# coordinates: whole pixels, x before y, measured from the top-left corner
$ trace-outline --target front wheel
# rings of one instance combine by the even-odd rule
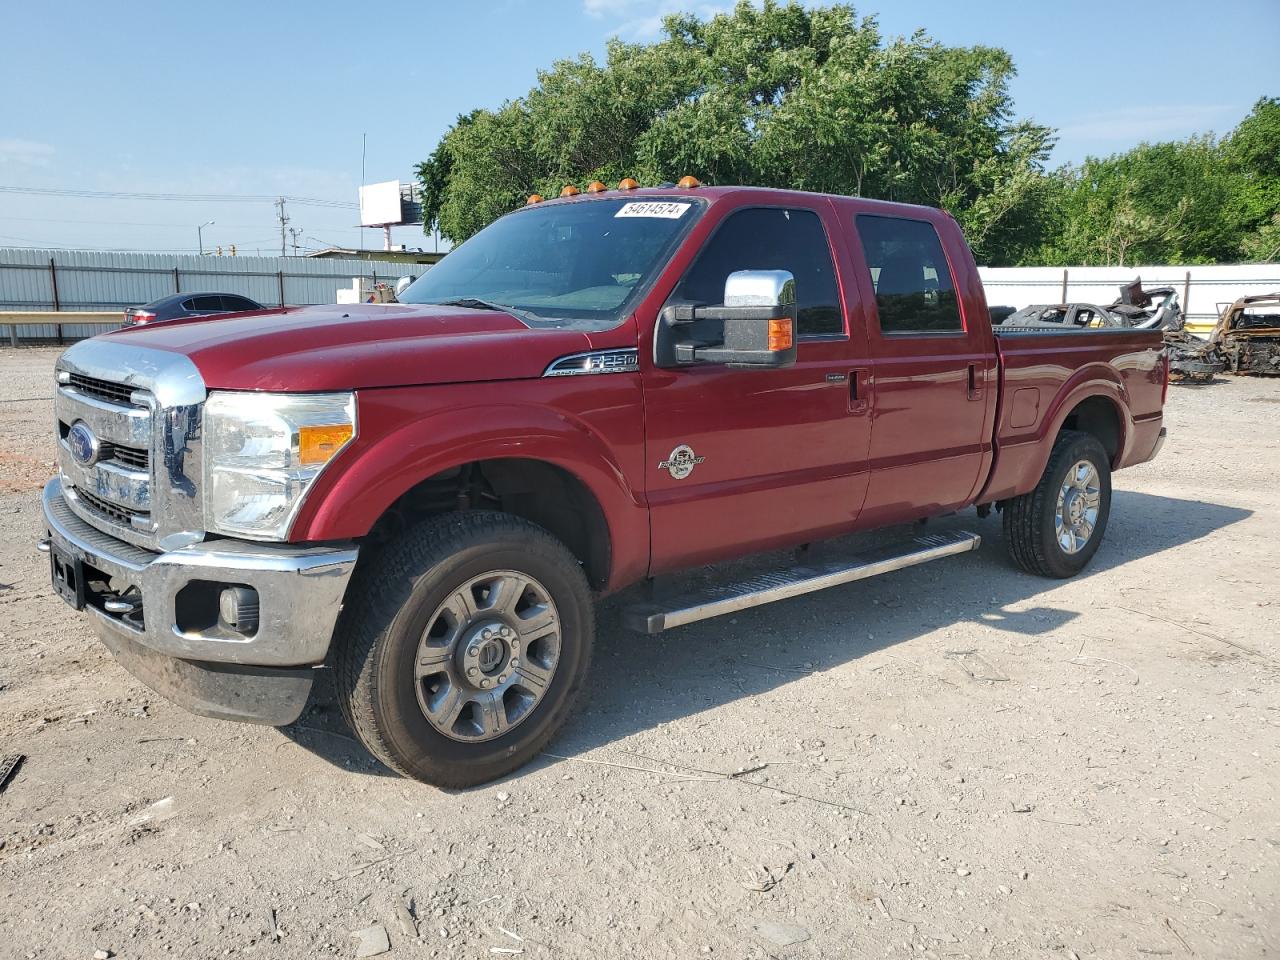
[[[1055,442],[1043,475],[1033,491],[1007,501],[1003,514],[1004,536],[1011,556],[1023,570],[1043,576],[1059,578],[1071,577],[1085,567],[1099,547],[1108,521],[1111,497],[1111,475],[1109,459],[1099,440],[1091,434],[1075,431],[1062,431]]]
[[[573,555],[547,531],[521,518],[492,512],[465,512],[434,517],[410,529],[386,547],[360,575],[342,618],[335,660],[335,679],[344,716],[365,745],[380,761],[405,776],[444,787],[465,787],[495,779],[525,764],[539,752],[567,719],[588,671],[594,634],[594,615],[587,580]]]

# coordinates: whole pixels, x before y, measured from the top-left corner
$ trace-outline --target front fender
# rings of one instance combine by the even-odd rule
[[[625,376],[529,381],[559,395],[555,404],[529,396],[526,401],[512,383],[504,386],[502,403],[491,402],[492,390],[479,385],[438,388],[398,388],[363,392],[359,398],[359,436],[316,480],[291,530],[290,541],[354,540],[367,535],[379,518],[406,492],[428,478],[470,462],[502,458],[521,458],[547,462],[575,476],[597,499],[609,530],[613,556],[608,580],[611,585],[641,576],[648,566],[648,519],[645,504],[630,478],[640,476],[643,442],[637,379],[633,396],[626,396]],[[607,386],[608,398],[570,382],[576,380],[615,381]]]

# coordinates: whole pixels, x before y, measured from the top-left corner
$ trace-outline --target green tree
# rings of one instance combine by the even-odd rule
[[[603,66],[587,55],[555,63],[524,97],[461,117],[417,171],[423,185],[426,223],[457,243],[533,194],[556,195],[564,184],[632,177],[652,184],[693,174],[706,183],[744,183],[893,199],[945,207],[964,225],[980,259],[1005,263],[1039,246],[1043,207],[1050,189],[1042,171],[1053,137],[1043,125],[1014,120],[1008,84],[1015,71],[1008,53],[992,47],[944,47],[922,32],[886,42],[873,18],[859,19],[848,5],[813,9],[766,0],[759,9],[746,1],[707,21],[686,14],[666,17],[663,39],[650,45],[610,41]]]
[[[1047,179],[1042,210],[1045,240],[1039,248],[1024,253],[1025,262],[1051,264],[1131,265],[1137,263],[1205,263],[1273,259],[1280,254],[1280,100],[1263,97],[1237,128],[1219,142],[1211,134],[1168,143],[1143,143],[1128,151],[1062,168]]]

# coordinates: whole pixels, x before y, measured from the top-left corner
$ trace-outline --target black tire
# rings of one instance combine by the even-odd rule
[[[560,541],[538,525],[505,513],[474,511],[440,515],[416,524],[380,550],[352,584],[335,639],[334,674],[339,703],[352,730],[377,759],[404,776],[443,787],[460,788],[487,782],[519,768],[537,755],[567,720],[584,684],[590,664],[594,635],[594,611],[587,581],[577,560]],[[429,722],[417,699],[415,672],[418,643],[439,605],[470,578],[495,569],[515,571],[535,577],[551,596],[560,620],[559,661],[541,699],[517,725],[492,740],[463,743],[444,734]]]
[[[1073,576],[1085,567],[1099,548],[1108,522],[1111,497],[1111,479],[1110,462],[1100,441],[1091,434],[1064,429],[1056,439],[1043,475],[1033,491],[1006,501],[1003,513],[1003,532],[1011,558],[1025,571],[1045,577],[1066,578]],[[1087,542],[1076,553],[1068,552],[1060,543],[1054,530],[1058,495],[1070,469],[1085,459],[1093,465],[1098,475],[1099,499],[1097,519]]]

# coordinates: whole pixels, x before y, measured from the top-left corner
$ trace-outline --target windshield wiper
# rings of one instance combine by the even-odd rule
[[[531,325],[535,323],[530,315],[511,306],[473,297],[460,297],[436,302],[435,305],[454,306],[472,309],[485,309],[508,313]]]

